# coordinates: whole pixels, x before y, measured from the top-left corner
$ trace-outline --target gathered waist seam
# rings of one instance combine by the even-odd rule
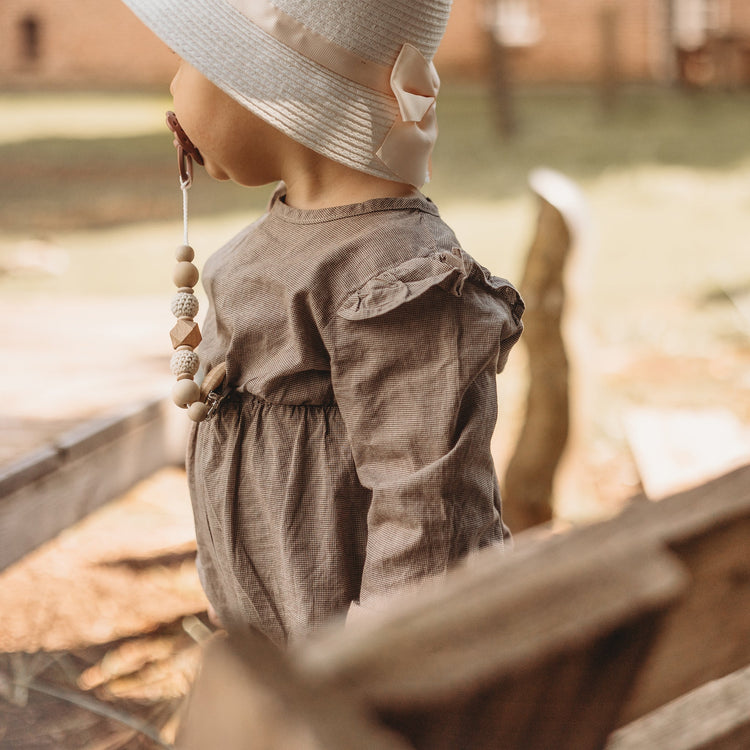
[[[277,407],[291,409],[319,409],[323,410],[338,406],[334,400],[324,403],[297,403],[278,401],[272,401],[250,391],[241,390],[233,388],[229,388],[226,392],[223,402],[236,402],[251,401],[263,406]]]

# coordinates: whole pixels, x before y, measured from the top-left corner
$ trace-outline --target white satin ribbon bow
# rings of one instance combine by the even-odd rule
[[[399,106],[400,116],[389,131],[376,154],[385,165],[406,183],[420,187],[429,179],[430,157],[437,135],[437,122],[435,104],[440,84],[440,79],[432,62],[428,62],[417,48],[409,44],[404,44],[391,72],[390,84]]]

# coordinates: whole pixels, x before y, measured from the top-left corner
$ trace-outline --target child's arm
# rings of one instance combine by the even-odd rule
[[[521,332],[520,315],[522,304],[509,284],[494,290],[486,283],[463,283],[461,276],[435,277],[412,283],[419,274],[411,267],[406,282],[394,276],[376,279],[354,294],[328,328],[334,390],[347,428],[360,481],[373,492],[368,519],[368,539],[360,602],[365,608],[421,578],[442,573],[455,561],[470,551],[501,539],[498,489],[489,445],[497,414],[495,376]],[[514,313],[506,298],[518,300]]]

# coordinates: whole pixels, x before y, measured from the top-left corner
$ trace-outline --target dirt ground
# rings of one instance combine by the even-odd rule
[[[184,472],[173,468],[150,478],[0,573],[0,747],[66,750],[157,747],[174,739],[176,715],[200,659],[197,640],[206,635],[205,600],[195,572],[195,543]],[[162,299],[136,298],[93,299],[84,297],[51,298],[33,295],[25,299],[4,298],[0,304],[0,350],[4,364],[0,371],[0,387],[5,397],[0,424],[0,472],[81,423],[163,395],[169,388],[168,353],[163,341],[171,318]]]
[[[36,750],[103,750],[107,748],[152,748],[173,742],[180,708],[200,662],[200,641],[211,634],[205,614],[206,604],[196,573],[192,518],[182,470],[166,468],[0,573],[0,747]]]

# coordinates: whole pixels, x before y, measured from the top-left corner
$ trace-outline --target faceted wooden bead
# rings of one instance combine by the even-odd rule
[[[184,317],[193,319],[199,311],[199,302],[197,297],[191,293],[180,292],[172,298],[170,307],[171,311],[175,317],[179,318]]]
[[[173,402],[181,407],[185,407],[200,399],[200,387],[191,379],[184,379],[179,381],[173,386],[172,393]]]
[[[200,401],[197,401],[192,403],[188,406],[187,411],[189,418],[195,422],[202,422],[206,417],[210,408],[208,404]]]
[[[188,349],[175,351],[172,356],[170,363],[170,368],[173,375],[177,376],[184,374],[195,375],[199,368],[200,363],[198,355]]]
[[[199,277],[199,272],[196,266],[187,261],[181,261],[176,264],[173,276],[173,281],[177,287],[194,287]]]
[[[186,261],[190,262],[194,259],[195,255],[194,249],[189,245],[181,245],[176,249],[175,256],[178,261]]]
[[[170,332],[172,344],[175,349],[181,346],[188,346],[193,349],[198,346],[202,339],[198,324],[192,320],[179,319]]]

